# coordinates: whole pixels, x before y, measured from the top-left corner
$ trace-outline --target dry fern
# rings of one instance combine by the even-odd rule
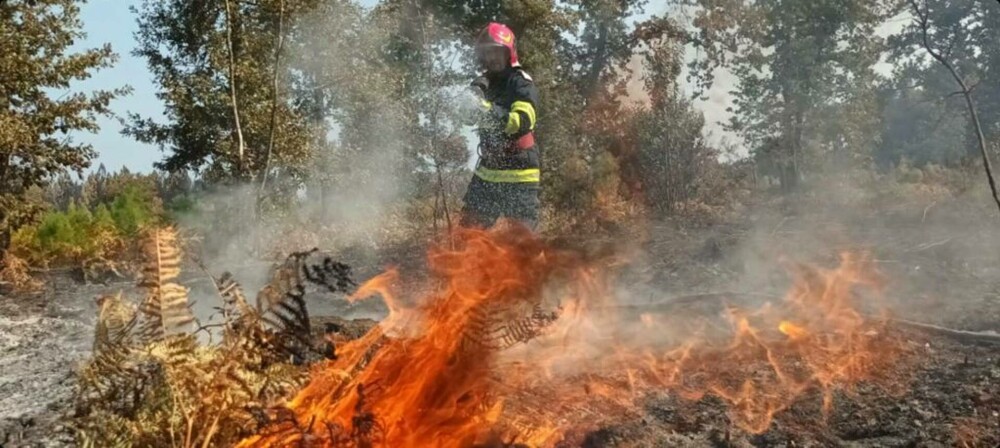
[[[242,288],[229,272],[225,272],[217,281],[217,286],[219,294],[223,300],[224,307],[223,308],[224,316],[243,316],[256,314],[256,311],[248,302],[243,292]]]
[[[96,447],[195,446],[228,446],[256,432],[261,425],[273,423],[264,412],[302,386],[309,371],[294,363],[316,359],[305,295],[309,285],[332,291],[344,291],[353,285],[347,267],[313,251],[294,254],[276,269],[273,281],[258,296],[257,307],[249,304],[239,284],[227,273],[214,280],[221,300],[223,337],[220,343],[202,345],[190,330],[193,319],[186,288],[179,284],[181,253],[177,233],[170,228],[153,231],[144,247],[145,261],[140,285],[146,296],[138,308],[120,295],[101,297],[92,358],[78,372],[76,429],[80,446]]]
[[[313,346],[313,338],[311,324],[305,299],[307,285],[311,284],[325,289],[331,292],[345,292],[355,285],[350,278],[350,269],[346,265],[336,262],[315,250],[294,253],[273,273],[271,282],[261,290],[257,297],[257,309],[262,319],[275,333],[274,344],[296,362],[304,362],[314,355],[323,355],[322,350]]]
[[[187,288],[176,283],[180,270],[181,256],[176,231],[171,228],[161,228],[151,232],[144,247],[145,260],[142,271],[142,279],[138,285],[149,292],[140,309],[143,315],[143,321],[140,332],[144,340],[155,340],[171,334],[183,333],[194,320],[188,302]]]
[[[516,307],[500,305],[494,302],[487,302],[470,310],[469,324],[463,337],[463,343],[467,349],[476,350],[480,348],[491,350],[503,350],[538,337],[560,316],[554,311],[546,311],[541,304],[534,304],[528,311],[521,307]]]

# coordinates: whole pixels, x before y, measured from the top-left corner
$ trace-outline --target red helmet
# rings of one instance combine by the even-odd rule
[[[517,54],[515,36],[512,30],[504,24],[493,22],[486,26],[480,34],[477,40],[476,47],[491,46],[500,46],[508,49],[510,57],[510,65],[514,67],[519,67],[520,65]]]

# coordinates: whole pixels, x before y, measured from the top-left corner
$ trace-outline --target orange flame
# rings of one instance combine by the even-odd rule
[[[652,312],[632,313],[615,303],[602,265],[572,252],[550,248],[524,228],[508,227],[490,231],[458,230],[455,249],[440,247],[430,250],[428,261],[438,290],[421,300],[407,301],[398,298],[399,275],[394,269],[365,283],[350,301],[379,294],[390,308],[390,316],[368,334],[339,348],[337,360],[315,366],[309,383],[260,434],[244,441],[240,447],[307,445],[312,446],[463,447],[515,442],[532,446],[555,446],[571,429],[592,427],[640,410],[635,400],[651,393],[670,391],[693,401],[712,394],[729,404],[731,420],[750,432],[764,432],[778,413],[794,404],[812,389],[822,392],[824,411],[830,411],[834,390],[849,390],[860,381],[874,379],[899,357],[899,344],[884,331],[883,322],[867,319],[854,307],[854,287],[878,287],[865,257],[846,255],[837,269],[795,268],[796,282],[781,304],[767,304],[754,312],[731,307],[724,313],[730,331],[720,339],[704,321],[680,341],[669,330],[691,322]]]
[[[778,327],[781,332],[786,335],[793,339],[800,339],[804,338],[808,336],[808,331],[803,328],[796,325],[788,321],[782,321]]]

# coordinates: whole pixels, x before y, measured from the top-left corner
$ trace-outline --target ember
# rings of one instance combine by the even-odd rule
[[[404,301],[398,273],[393,269],[363,285],[351,300],[381,295],[391,314],[367,335],[338,348],[338,358],[315,366],[309,384],[286,404],[295,416],[269,426],[239,446],[285,446],[306,442],[319,446],[468,447],[497,442],[553,447],[575,428],[590,427],[635,411],[637,398],[665,391],[693,401],[711,394],[729,404],[731,421],[749,432],[764,432],[777,414],[817,389],[821,393],[824,411],[829,411],[835,390],[849,390],[861,381],[875,380],[881,370],[894,364],[901,354],[899,343],[885,330],[883,321],[866,318],[854,305],[856,287],[879,288],[865,256],[845,255],[838,269],[794,268],[795,283],[782,302],[749,311],[730,306],[724,314],[726,331],[715,330],[710,319],[681,340],[666,330],[677,326],[670,316],[647,313],[633,315],[616,303],[601,265],[571,251],[551,249],[524,229],[509,227],[493,231],[459,230],[455,236],[456,248],[436,247],[427,257],[435,279],[441,286],[432,296]]]

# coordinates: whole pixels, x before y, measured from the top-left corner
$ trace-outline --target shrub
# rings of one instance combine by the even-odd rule
[[[142,229],[159,221],[162,210],[154,193],[137,185],[129,185],[118,195],[114,199],[110,207],[110,214],[117,229],[125,235],[134,236]]]
[[[71,201],[65,211],[49,210],[42,215],[36,224],[23,227],[12,235],[10,252],[36,266],[81,266],[87,269],[96,266],[116,271],[121,267],[121,261],[129,257],[121,255],[133,249],[135,238],[143,229],[154,226],[163,221],[163,212],[158,199],[150,189],[137,185],[129,185],[107,203],[99,203],[91,210],[87,206]]]

